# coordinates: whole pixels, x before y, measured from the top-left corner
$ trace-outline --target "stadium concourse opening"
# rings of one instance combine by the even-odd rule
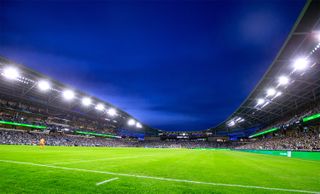
[[[130,114],[126,106],[122,109],[102,99],[62,82],[57,78],[40,73],[26,64],[20,64],[17,59],[0,48],[0,76],[0,193],[314,193],[320,193],[320,0],[307,0],[286,39],[268,69],[252,91],[232,114],[215,126],[201,130],[180,130],[170,131],[154,127]],[[8,8],[18,6],[11,2],[0,3],[0,22],[8,23]],[[108,7],[110,2],[100,2],[94,3],[94,10]],[[170,2],[158,1],[156,6],[169,6]],[[67,2],[59,0],[59,7],[66,6]],[[141,6],[141,2],[132,2],[136,8]],[[9,37],[6,31],[2,29],[3,37]],[[9,40],[1,38],[1,42],[7,44]],[[53,2],[45,2],[48,9]],[[88,22],[83,18],[78,18],[79,22]],[[229,3],[220,1],[216,6]],[[264,3],[259,1],[259,7],[263,7]],[[88,23],[87,28],[83,30],[91,31]],[[184,6],[192,2],[182,2]],[[41,64],[49,69],[55,68]],[[286,7],[293,2],[287,1]],[[5,25],[13,27],[14,23]],[[49,24],[55,22],[48,20]],[[59,23],[64,21],[60,18]]]

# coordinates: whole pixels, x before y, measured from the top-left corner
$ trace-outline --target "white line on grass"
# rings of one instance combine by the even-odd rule
[[[51,163],[51,165],[64,164],[69,164],[84,163],[88,162],[103,161],[113,160],[122,159],[128,159],[137,158],[144,157],[155,156],[153,155],[143,155],[141,156],[131,156],[117,157],[109,158],[105,158],[90,160],[79,160],[67,162],[63,162]]]
[[[320,191],[315,191],[301,190],[293,189],[277,188],[258,186],[245,185],[233,184],[220,183],[208,182],[196,181],[180,179],[168,178],[160,177],[148,176],[131,174],[102,171],[85,169],[75,168],[66,167],[50,165],[40,164],[35,163],[18,161],[8,160],[0,160],[0,162],[10,163],[15,164],[20,164],[36,166],[43,167],[58,169],[76,171],[87,172],[103,174],[115,175],[119,176],[132,177],[138,178],[149,179],[165,181],[175,182],[190,183],[194,184],[211,185],[215,186],[234,187],[244,188],[255,189],[259,189],[277,191],[293,192],[300,193],[320,194]]]
[[[96,183],[97,186],[105,183],[113,181],[119,179],[117,176],[116,178],[112,178],[98,183]]]

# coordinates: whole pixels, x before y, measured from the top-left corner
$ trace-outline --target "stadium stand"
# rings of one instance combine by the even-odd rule
[[[319,124],[320,110],[319,106],[320,98],[320,78],[319,74],[320,56],[319,47],[320,49],[319,1],[309,1],[293,27],[287,39],[275,58],[267,71],[254,89],[244,101],[226,120],[214,127],[208,130],[215,134],[238,132],[242,132],[241,136],[235,137],[246,144],[236,147],[240,149],[249,149],[308,150],[319,150]],[[243,132],[249,129],[249,134]]]
[[[208,131],[180,132],[160,132],[156,138],[149,140],[147,137],[145,141],[133,135],[127,137],[122,135],[122,130],[117,130],[114,126],[107,122],[101,123],[92,119],[70,114],[65,114],[51,108],[46,109],[29,102],[19,101],[13,98],[2,97],[0,100],[0,126],[3,128],[0,130],[1,144],[17,144],[36,145],[41,138],[46,139],[47,145],[58,146],[97,146],[120,147],[181,148],[225,148],[248,149],[307,150],[320,150],[319,122],[303,123],[303,119],[311,116],[319,112],[320,108],[319,104],[308,106],[290,117],[263,128],[255,133],[258,134],[265,131],[269,128],[277,128],[277,130],[261,135],[256,138],[237,141],[230,141],[229,138],[216,136]],[[110,139],[113,138],[119,138],[122,136],[122,139]]]
[[[26,104],[13,100],[14,99],[8,100],[0,99],[0,119],[3,121],[7,121],[7,123],[2,123],[2,125],[7,124],[9,122],[13,122],[22,124],[26,124],[42,126],[42,129],[45,129],[53,131],[60,131],[62,130],[73,131],[77,129],[83,129],[91,131],[97,131],[115,134],[115,126],[109,123],[100,123],[94,120],[90,119],[83,118],[66,114],[60,114],[53,112],[49,109],[46,110],[42,108]],[[17,125],[8,125],[13,126],[17,127]]]
[[[319,51],[320,43],[319,21],[320,15],[316,0],[307,5],[294,26],[290,34],[268,70],[255,88],[238,109],[223,122],[212,128],[202,131],[187,131],[169,132],[151,128],[139,122],[129,114],[108,103],[65,85],[46,76],[20,65],[14,63],[6,58],[0,57],[0,126],[1,144],[35,144],[41,138],[47,139],[47,145],[84,146],[156,147],[193,148],[221,148],[254,149],[301,150],[320,150],[319,140],[320,112],[320,67],[320,55]],[[231,138],[231,134],[239,131],[243,134]],[[250,129],[249,134],[243,132]]]
[[[218,142],[196,141],[177,141],[173,140],[169,141],[139,141],[136,139],[129,138],[123,139],[114,139],[99,137],[85,136],[73,135],[62,133],[45,133],[37,131],[31,131],[11,129],[0,129],[0,144],[19,145],[37,145],[39,140],[42,138],[46,139],[46,144],[52,146],[91,146],[122,147],[133,147],[156,148],[232,148],[237,144],[234,142]]]
[[[262,138],[252,143],[245,145],[237,147],[235,148],[239,149],[243,149],[270,150],[295,150],[316,151],[320,151],[320,131],[319,127],[315,128],[307,128],[290,130],[279,132],[265,138]]]

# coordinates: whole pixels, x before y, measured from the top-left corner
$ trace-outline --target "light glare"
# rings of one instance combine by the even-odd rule
[[[136,121],[134,119],[130,119],[128,122],[128,125],[131,126],[135,125]]]
[[[300,58],[296,60],[293,65],[294,69],[297,70],[301,71],[307,68],[307,64],[308,66],[309,61],[304,58]]]
[[[138,128],[142,128],[142,126],[138,121],[136,124],[137,129]]]
[[[260,105],[264,103],[266,101],[264,99],[260,98],[259,100],[258,98],[257,104]]]
[[[110,116],[115,116],[117,114],[115,109],[114,108],[110,108],[107,112]]]
[[[74,92],[70,90],[66,90],[63,92],[63,96],[66,100],[70,100],[73,99],[75,94],[74,93]]]
[[[289,82],[289,78],[285,76],[280,76],[278,80],[279,84],[282,85],[287,85]]]
[[[228,126],[232,127],[233,126],[235,125],[235,120],[234,122],[233,120],[229,122]]]
[[[282,94],[282,92],[277,92],[276,96],[275,97],[281,96]]]
[[[17,69],[13,67],[8,67],[4,69],[3,72],[3,76],[6,78],[10,80],[14,80],[18,78],[19,77],[19,73]]]
[[[38,88],[42,91],[46,91],[50,89],[50,85],[49,82],[42,80],[43,81],[39,81],[38,84]]]
[[[104,110],[104,105],[100,103],[96,105],[95,109],[96,109],[100,111]]]
[[[275,89],[271,88],[270,87],[267,91],[267,95],[270,96],[274,96],[276,93]]]
[[[82,100],[82,104],[85,106],[89,106],[91,103],[91,99],[87,97],[84,97]]]
[[[320,33],[319,31],[316,35],[317,40],[320,42]]]

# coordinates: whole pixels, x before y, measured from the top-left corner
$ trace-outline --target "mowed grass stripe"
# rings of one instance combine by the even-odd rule
[[[139,155],[137,156],[128,156],[118,157],[104,158],[89,160],[79,160],[63,162],[51,163],[51,165],[64,164],[71,164],[84,163],[88,162],[105,161],[114,160],[125,159],[129,159],[138,158],[154,156],[156,155]]]
[[[102,171],[85,169],[75,168],[66,167],[50,165],[39,164],[35,163],[25,162],[16,161],[4,160],[0,160],[0,162],[28,165],[35,166],[51,168],[66,170],[77,171],[95,173],[113,175],[131,177],[157,180],[164,181],[179,182],[195,184],[211,185],[215,186],[232,187],[246,188],[253,189],[259,189],[277,191],[293,192],[298,193],[302,193],[319,194],[320,192],[320,191],[297,190],[296,189],[276,188],[259,186],[245,185],[233,184],[221,183],[207,182],[188,180],[160,177],[148,176],[131,174]]]

